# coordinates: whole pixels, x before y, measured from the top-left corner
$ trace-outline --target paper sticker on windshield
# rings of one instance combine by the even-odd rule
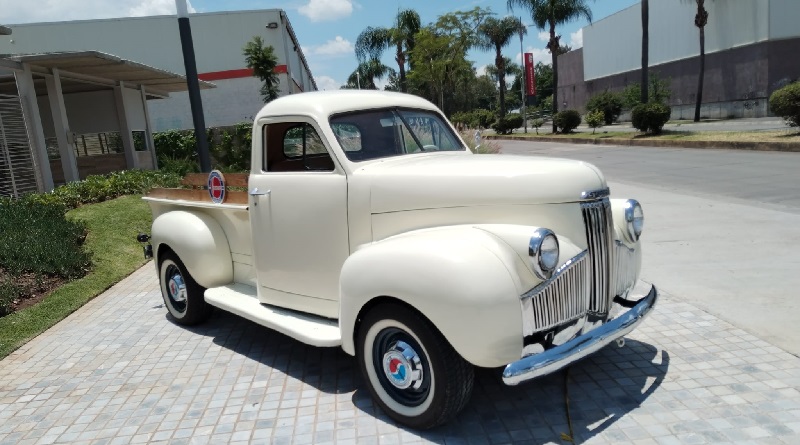
[[[213,203],[220,204],[224,202],[225,198],[225,182],[223,174],[219,170],[214,170],[209,173],[207,185],[209,195]]]

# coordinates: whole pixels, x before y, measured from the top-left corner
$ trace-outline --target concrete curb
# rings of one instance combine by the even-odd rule
[[[509,135],[485,135],[483,139],[496,140],[507,140],[541,142],[551,142],[575,144],[611,145],[676,148],[719,149],[728,149],[762,151],[795,152],[800,152],[800,142],[772,142],[720,141],[687,141],[644,139],[621,139],[617,138],[593,139],[549,137],[529,137]]]

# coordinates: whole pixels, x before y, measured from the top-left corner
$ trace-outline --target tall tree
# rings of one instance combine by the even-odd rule
[[[253,70],[253,75],[259,78],[263,83],[260,92],[265,103],[277,98],[279,93],[279,80],[275,70],[278,62],[272,46],[264,46],[264,42],[260,36],[254,36],[252,40],[246,44],[243,50],[247,67]]]
[[[368,27],[358,35],[355,46],[355,53],[360,63],[366,62],[370,59],[379,60],[385,50],[395,47],[395,59],[398,65],[401,91],[407,92],[406,73],[405,68],[409,52],[414,49],[416,36],[421,27],[421,21],[418,13],[412,9],[399,10],[394,21],[394,26],[390,28],[376,27]]]
[[[349,76],[346,84],[341,87],[341,89],[366,89],[377,90],[378,88],[375,82],[376,79],[382,79],[387,76],[391,76],[396,74],[395,70],[375,59],[371,59],[359,64],[357,68]]]
[[[641,66],[641,102],[646,104],[648,101],[648,89],[649,52],[649,0],[642,0],[641,7],[642,35]]]
[[[490,17],[485,20],[478,28],[478,32],[481,39],[479,46],[487,50],[495,49],[495,64],[499,85],[499,117],[504,117],[506,112],[505,103],[506,82],[505,78],[506,74],[505,59],[502,54],[502,48],[508,45],[513,37],[527,32],[526,28],[514,17],[509,16],[501,19]]]
[[[583,17],[591,23],[593,14],[587,4],[587,0],[507,0],[507,6],[511,11],[515,6],[526,10],[530,13],[533,23],[541,30],[549,30],[549,39],[547,47],[551,54],[553,71],[553,83],[554,89],[552,111],[554,117],[558,110],[558,102],[557,98],[558,86],[558,54],[561,47],[559,42],[561,36],[556,34],[556,27]],[[554,119],[552,129],[553,133],[558,132]]]
[[[695,26],[699,28],[700,51],[700,66],[698,84],[695,109],[694,122],[699,122],[700,118],[700,111],[702,100],[704,82],[705,60],[705,27],[708,21],[708,13],[704,6],[706,0],[695,0],[697,8],[697,11],[695,17]]]

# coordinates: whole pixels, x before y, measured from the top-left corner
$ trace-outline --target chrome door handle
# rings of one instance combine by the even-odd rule
[[[271,190],[261,191],[256,187],[249,191],[249,195],[252,196],[258,196],[269,195],[271,194]]]

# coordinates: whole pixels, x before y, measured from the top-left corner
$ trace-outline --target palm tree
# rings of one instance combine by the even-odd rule
[[[642,0],[641,9],[642,33],[641,70],[641,103],[648,103],[648,95],[649,85],[648,80],[649,58],[649,0]]]
[[[699,29],[700,51],[700,67],[697,92],[695,111],[694,122],[699,122],[700,118],[700,111],[702,100],[704,79],[705,61],[705,34],[704,30],[708,20],[708,13],[704,6],[705,0],[695,0],[697,7],[697,12],[695,16],[695,24]]]
[[[401,91],[407,92],[405,64],[408,59],[408,53],[415,47],[415,36],[421,27],[421,21],[418,13],[412,9],[398,10],[393,28],[373,27],[368,27],[360,33],[356,40],[355,53],[360,63],[364,63],[369,59],[379,60],[385,50],[391,47],[396,47],[395,59],[398,65],[399,69]]]
[[[511,16],[500,19],[492,17],[487,18],[478,28],[478,33],[481,38],[480,47],[487,50],[495,49],[495,65],[500,86],[499,91],[499,117],[505,116],[505,100],[506,82],[505,77],[506,71],[505,64],[505,60],[502,54],[502,48],[508,45],[513,37],[527,32],[526,28],[517,19]]]
[[[560,36],[556,34],[556,27],[567,23],[582,17],[587,19],[591,24],[593,14],[587,4],[587,0],[507,0],[507,7],[511,10],[516,6],[527,10],[538,29],[543,30],[549,29],[550,36],[547,47],[551,54],[553,70],[553,117],[558,111],[558,70],[557,59],[560,47]],[[554,119],[552,129],[554,134],[558,131]]]
[[[348,78],[346,85],[342,86],[343,89],[367,89],[376,90],[378,89],[375,83],[375,79],[382,79],[388,75],[395,74],[395,70],[385,65],[376,59],[371,59],[365,62],[360,63],[358,67],[354,70]]]

